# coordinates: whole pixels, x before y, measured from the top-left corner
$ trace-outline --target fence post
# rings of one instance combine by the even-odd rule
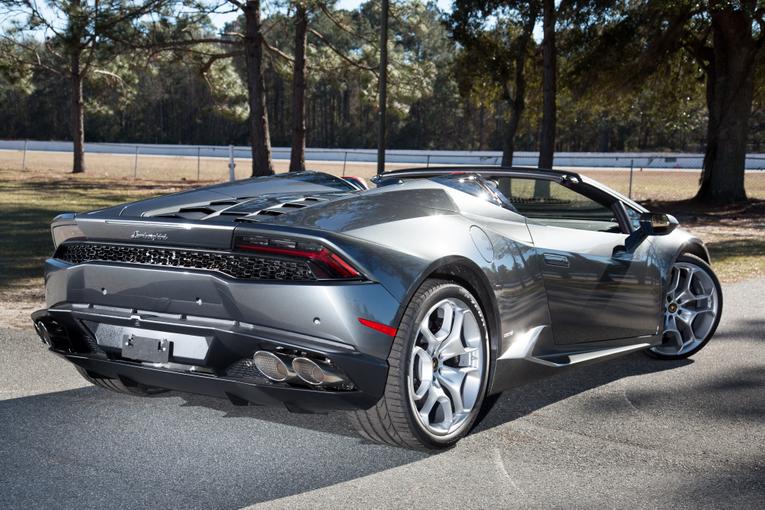
[[[236,180],[235,172],[234,149],[234,145],[229,145],[229,181],[232,182]]]
[[[200,164],[201,148],[199,145],[197,148],[197,181],[201,180],[200,179]]]
[[[342,172],[342,176],[345,177],[346,171],[346,165],[347,161],[348,151],[344,151],[344,156]]]
[[[634,159],[631,159],[629,178],[628,198],[632,199],[632,189],[633,179],[634,163]]]
[[[27,152],[28,140],[25,139],[24,142],[23,154],[22,161],[22,171],[26,171],[26,160]]]
[[[431,156],[430,154],[427,155],[426,164],[426,168],[429,168]]]
[[[137,144],[135,148],[134,165],[134,179],[137,179],[138,158],[139,152],[139,147]]]

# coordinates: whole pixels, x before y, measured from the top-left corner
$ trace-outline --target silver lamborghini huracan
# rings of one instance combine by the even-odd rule
[[[172,390],[221,396],[236,404],[279,404],[296,411],[347,410],[354,426],[367,439],[413,448],[434,449],[450,446],[470,431],[487,396],[570,367],[640,350],[657,359],[680,359],[697,353],[713,336],[722,312],[722,292],[703,242],[679,228],[674,217],[654,212],[577,173],[518,168],[462,167],[401,170],[380,175],[371,190],[356,181],[315,172],[291,173],[227,183],[86,213],[60,215],[51,224],[55,251],[46,262],[46,308],[32,315],[36,331],[52,352],[70,361],[88,381],[111,390],[142,396]]]

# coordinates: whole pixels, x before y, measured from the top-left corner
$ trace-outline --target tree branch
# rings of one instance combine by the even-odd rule
[[[30,12],[32,17],[42,23],[45,27],[53,32],[57,37],[62,37],[61,33],[57,31],[47,19],[42,15],[37,7],[37,3],[27,0],[22,0],[22,4],[27,6]]]
[[[278,49],[272,46],[263,38],[262,41],[263,46],[270,52],[283,59],[290,62],[294,62],[294,58],[290,56]]]
[[[687,38],[682,43],[682,47],[691,53],[701,67],[706,71],[708,70],[713,58],[713,48],[712,48],[706,44],[711,28],[711,24],[698,38],[689,33],[687,34]]]
[[[35,47],[14,39],[3,34],[0,34],[1,38],[9,42],[9,43],[22,49],[29,53],[34,58],[31,60],[26,60],[11,52],[6,52],[6,56],[15,62],[20,65],[27,65],[43,69],[59,76],[63,76],[65,75],[61,70],[49,65],[43,61]]]
[[[237,0],[225,0],[228,2],[236,6],[238,9],[243,10],[245,9],[245,5],[241,2]]]
[[[357,33],[357,32],[343,24],[340,20],[337,19],[334,15],[327,7],[325,2],[319,2],[318,4],[321,10],[330,21],[342,31],[348,34],[357,39],[363,40],[369,44],[377,44],[377,40],[372,40]]]
[[[245,53],[241,50],[216,54],[211,56],[207,61],[200,69],[200,73],[204,76],[210,69],[214,63],[220,60],[237,56],[241,56]]]
[[[102,69],[93,69],[93,73],[98,74],[100,74],[112,78],[119,83],[124,86],[124,82],[123,78],[116,74]]]
[[[324,36],[313,28],[309,28],[308,31],[315,36],[325,44],[330,50],[336,54],[342,59],[351,65],[357,68],[364,70],[369,71],[376,75],[377,75],[375,67],[368,66],[354,60],[349,57],[341,51],[333,46]]]

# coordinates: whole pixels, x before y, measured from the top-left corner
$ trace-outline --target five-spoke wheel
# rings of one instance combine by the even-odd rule
[[[486,392],[490,356],[488,331],[481,306],[471,292],[456,283],[440,280],[428,280],[417,291],[405,310],[388,358],[389,372],[383,397],[370,409],[350,413],[351,422],[361,435],[372,440],[411,448],[434,449],[448,447],[467,434],[477,418]]]
[[[714,333],[720,318],[722,303],[722,295],[719,282],[710,267],[699,258],[689,255],[682,255],[675,263],[672,269],[664,300],[664,329],[663,344],[650,348],[649,353],[657,357],[675,359],[687,357],[700,350]]]
[[[410,357],[408,376],[408,386],[410,405],[423,428],[435,436],[447,436],[458,431],[469,417],[478,399],[483,379],[486,354],[483,335],[473,311],[462,300],[455,298],[446,298],[431,307],[421,321]]]

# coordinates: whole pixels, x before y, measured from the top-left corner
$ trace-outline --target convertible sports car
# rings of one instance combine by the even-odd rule
[[[234,404],[282,404],[294,411],[348,410],[353,425],[368,439],[413,448],[436,449],[452,445],[471,429],[486,396],[569,367],[641,350],[658,359],[680,359],[697,353],[713,336],[722,312],[722,293],[703,242],[680,229],[672,216],[654,213],[598,183],[575,173],[521,168],[465,167],[402,170],[378,176],[375,190],[324,173],[306,172],[248,179],[81,214],[61,214],[51,224],[55,253],[46,263],[46,308],[31,315],[37,332],[52,351],[70,361],[87,380],[110,390],[149,396],[167,389],[226,397]]]

